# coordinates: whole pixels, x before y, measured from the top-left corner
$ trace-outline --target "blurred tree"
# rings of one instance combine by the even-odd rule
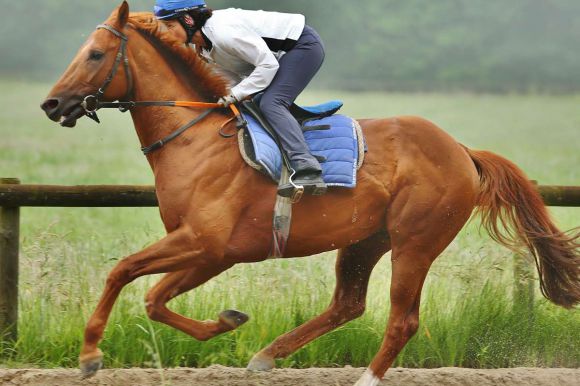
[[[216,9],[232,6],[286,12],[299,12],[305,14],[309,23],[319,30],[326,44],[327,61],[316,82],[317,87],[388,90],[392,91],[437,90],[442,91],[465,90],[477,92],[572,92],[580,90],[580,51],[576,49],[580,38],[580,2],[576,0],[481,0],[368,0],[361,2],[295,0],[282,2],[267,0],[207,0]],[[103,0],[96,2],[82,2],[71,0],[28,0],[24,1],[0,0],[2,12],[0,26],[0,76],[52,79],[64,68],[95,25],[106,17],[121,0]],[[130,0],[131,8],[136,11],[150,10],[154,0]]]

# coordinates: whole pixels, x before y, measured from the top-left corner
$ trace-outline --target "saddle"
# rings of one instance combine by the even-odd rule
[[[323,171],[323,178],[328,186],[337,186],[351,188],[356,187],[356,172],[362,165],[364,161],[365,146],[361,128],[357,122],[351,118],[343,115],[335,114],[342,108],[343,103],[339,101],[331,101],[317,106],[303,107],[294,104],[289,110],[301,125],[306,141],[312,153],[321,164]],[[280,181],[285,163],[284,156],[277,135],[260,110],[259,103],[263,94],[259,94],[251,100],[241,102],[241,113],[246,122],[244,130],[240,130],[238,135],[241,155],[250,166],[268,176],[276,183]]]

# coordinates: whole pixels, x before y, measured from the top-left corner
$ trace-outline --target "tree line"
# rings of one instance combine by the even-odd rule
[[[574,92],[580,90],[580,52],[577,48],[580,41],[580,2],[576,0],[366,0],[355,2],[336,0],[313,1],[309,0],[278,1],[264,0],[207,0],[214,9],[230,7],[304,13],[309,23],[319,31],[326,44],[326,62],[315,83],[315,87],[355,90],[406,91],[537,92],[561,93]],[[2,19],[0,26],[0,76],[53,81],[65,67],[96,24],[104,20],[120,0],[101,0],[97,2],[81,2],[74,0],[36,0],[18,1],[0,0]],[[155,0],[129,0],[133,11],[150,11]]]

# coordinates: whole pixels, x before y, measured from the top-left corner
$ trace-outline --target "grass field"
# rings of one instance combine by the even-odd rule
[[[529,314],[515,305],[512,297],[514,278],[512,253],[479,234],[477,220],[467,227],[434,265],[424,290],[421,329],[397,360],[398,366],[419,367],[456,366],[474,367],[551,366],[580,367],[580,313],[557,308],[538,296]],[[108,367],[143,366],[204,366],[215,363],[243,367],[252,355],[279,335],[324,310],[334,286],[334,252],[315,257],[238,266],[199,289],[177,299],[170,307],[179,312],[198,319],[214,318],[221,310],[233,308],[247,312],[253,319],[240,330],[203,343],[146,319],[143,302],[144,294],[157,278],[142,278],[124,291],[115,309],[102,345]],[[117,260],[163,236],[163,230],[156,209],[22,209],[22,227],[20,339],[15,347],[1,346],[3,366],[75,366],[85,321],[95,306],[107,273]],[[341,96],[346,102],[345,113],[360,118],[412,114],[430,118],[469,147],[492,150],[511,159],[542,184],[580,185],[580,96],[492,96],[423,94],[403,95],[367,93],[311,92],[302,99],[307,103]],[[152,184],[152,175],[142,155],[128,116],[113,112],[103,113],[101,127],[84,119],[76,129],[65,129],[49,122],[37,106],[50,89],[49,85],[0,82],[0,177],[20,177],[24,183],[73,184]],[[380,345],[388,311],[389,259],[385,257],[372,276],[366,316],[322,338],[280,363],[293,367],[367,365]],[[580,209],[560,209],[551,211],[560,227],[567,229],[580,225]]]

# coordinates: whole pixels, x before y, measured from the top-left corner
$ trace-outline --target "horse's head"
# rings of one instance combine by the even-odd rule
[[[109,17],[102,28],[98,29],[91,34],[63,75],[53,88],[41,106],[49,118],[67,127],[74,127],[77,120],[92,110],[96,109],[95,100],[90,101],[93,106],[87,106],[85,99],[89,96],[97,96],[103,100],[116,100],[122,98],[128,93],[130,78],[125,66],[117,57],[121,52],[122,44],[126,44],[122,37],[115,35],[116,31],[123,33],[129,17],[129,5],[125,0]],[[109,84],[107,82],[111,75],[114,75]],[[111,31],[105,28],[111,26]]]

